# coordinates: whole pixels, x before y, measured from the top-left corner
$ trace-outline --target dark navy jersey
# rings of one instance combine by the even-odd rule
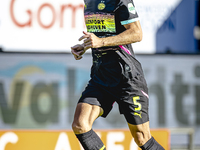
[[[103,37],[107,37],[117,35],[121,33],[126,30],[124,26],[123,25],[131,23],[136,21],[140,19],[139,18],[134,5],[133,0],[84,0],[85,4],[84,14],[85,18],[86,28],[87,26],[87,32],[93,33],[97,36],[101,38]],[[123,45],[123,47],[129,50],[133,53],[133,51],[130,43],[129,45]]]

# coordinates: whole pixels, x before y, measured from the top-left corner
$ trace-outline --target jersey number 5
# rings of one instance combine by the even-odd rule
[[[142,105],[137,101],[140,99],[139,96],[135,96],[137,97],[133,97],[133,101],[134,105],[138,106],[136,109],[135,107],[135,111],[140,111],[142,109]]]

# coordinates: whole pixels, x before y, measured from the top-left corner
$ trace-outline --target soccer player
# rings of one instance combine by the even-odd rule
[[[131,133],[137,145],[143,149],[141,150],[163,150],[163,147],[158,143],[155,140],[150,134],[148,110],[148,90],[141,65],[135,58],[131,43],[140,42],[142,39],[142,30],[140,25],[139,18],[132,0],[84,0],[85,4],[84,13],[87,32],[83,32],[83,36],[79,38],[79,41],[83,41],[83,44],[78,44],[72,47],[71,50],[76,60],[80,60],[87,49],[92,48],[93,64],[91,70],[91,78],[81,97],[78,102],[75,113],[72,128],[75,134],[85,150],[106,150],[106,148],[99,137],[92,129],[93,122],[100,116],[105,117],[108,115],[112,108],[114,102],[118,102],[120,114],[123,114],[127,122]]]

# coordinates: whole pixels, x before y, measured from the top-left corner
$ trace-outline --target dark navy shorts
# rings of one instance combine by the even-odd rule
[[[121,50],[101,52],[97,51],[98,52],[93,52],[93,65],[91,69],[91,78],[87,86],[83,92],[81,98],[79,99],[79,103],[86,103],[100,106],[104,111],[102,117],[106,117],[112,109],[114,102],[118,102],[120,113],[124,115],[128,123],[135,125],[138,125],[149,121],[148,108],[149,103],[148,96],[148,90],[147,86],[142,69],[141,64],[132,56]]]

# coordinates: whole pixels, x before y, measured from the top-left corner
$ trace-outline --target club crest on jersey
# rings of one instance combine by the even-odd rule
[[[136,12],[135,8],[132,3],[129,3],[128,5],[128,9],[130,13],[135,14],[136,14]]]
[[[105,6],[104,1],[100,1],[102,2],[98,4],[98,9],[101,10],[105,9],[106,5]]]

